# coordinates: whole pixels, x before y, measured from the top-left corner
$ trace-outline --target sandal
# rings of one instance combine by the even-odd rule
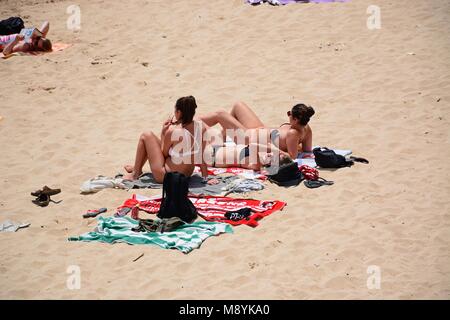
[[[107,211],[107,208],[101,208],[97,210],[88,210],[84,215],[83,213],[83,218],[92,218],[97,216],[98,215]]]
[[[38,197],[42,194],[45,194],[50,196],[58,194],[61,192],[61,189],[52,189],[47,186],[45,186],[40,190],[38,190],[34,192],[31,192],[31,195],[34,196]]]
[[[319,178],[316,180],[306,180],[304,181],[304,185],[309,188],[316,188],[320,187],[324,185],[332,185],[335,183],[332,181],[328,181],[323,178]]]
[[[41,194],[34,200],[32,200],[33,203],[41,207],[45,207],[49,205],[50,200],[50,196],[46,194]]]

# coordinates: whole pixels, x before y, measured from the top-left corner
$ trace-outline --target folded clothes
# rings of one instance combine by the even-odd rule
[[[139,226],[131,229],[135,232],[162,232],[160,233],[169,232],[175,230],[186,223],[178,217],[172,217],[165,219],[139,219]]]
[[[112,244],[121,242],[135,245],[139,244],[156,245],[166,249],[178,249],[184,253],[188,253],[195,249],[200,248],[201,244],[209,237],[218,235],[222,233],[233,233],[232,229],[230,225],[223,223],[199,221],[189,224],[180,225],[176,230],[162,233],[158,232],[136,232],[131,230],[139,227],[139,221],[127,217],[99,217],[97,226],[95,230],[78,236],[68,238],[69,241],[103,242]]]
[[[85,182],[81,185],[80,190],[82,194],[84,194],[95,193],[103,189],[108,188],[115,188],[124,189],[126,188],[121,177],[117,176],[113,178],[100,175],[98,176]]]
[[[265,185],[261,182],[257,180],[249,179],[241,179],[239,178],[235,180],[226,185],[224,188],[227,192],[223,195],[225,196],[231,193],[247,193],[247,192],[263,190]]]
[[[278,200],[268,200],[264,201],[251,199],[238,199],[226,197],[206,196],[204,197],[189,197],[201,217],[208,221],[218,221],[228,223],[234,225],[239,225],[244,224],[253,227],[258,226],[258,221],[276,211],[283,209],[286,203]],[[124,211],[125,207],[129,212],[130,210],[133,217],[137,217],[137,211],[143,211],[152,214],[158,213],[161,201],[161,197],[156,197],[150,198],[139,195],[133,195],[131,198],[126,200],[123,205],[118,208],[118,212]],[[253,214],[246,219],[236,221],[229,219],[224,215],[228,212],[232,212],[245,208],[250,208]]]
[[[20,229],[23,228],[30,226],[30,223],[23,223],[7,220],[0,224],[0,232],[15,232]]]

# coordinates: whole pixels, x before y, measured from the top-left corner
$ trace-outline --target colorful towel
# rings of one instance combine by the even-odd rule
[[[89,242],[94,241],[104,242],[113,244],[114,243],[122,242],[130,244],[141,244],[156,245],[166,249],[178,249],[184,253],[188,253],[195,249],[200,248],[201,244],[209,237],[218,235],[222,233],[233,233],[232,229],[230,225],[224,223],[220,223],[199,221],[181,226],[175,231],[161,233],[157,232],[135,232],[130,230],[139,226],[139,221],[126,217],[99,217],[97,226],[95,230],[76,237],[71,237],[67,239],[70,241],[85,241]]]
[[[189,197],[201,217],[208,221],[218,221],[227,223],[235,226],[244,224],[253,227],[258,226],[258,221],[276,211],[281,210],[285,207],[286,203],[278,200],[265,200],[265,201],[250,199],[239,199],[224,197],[207,196],[205,197]],[[126,208],[131,209],[131,214],[132,218],[137,218],[139,210],[152,214],[158,213],[161,201],[161,197],[156,197],[150,198],[134,194],[131,198],[126,200],[123,205],[118,208],[117,214],[128,211],[121,209]],[[243,208],[250,208],[253,214],[246,219],[236,221],[225,219],[225,212],[233,212]]]
[[[0,56],[4,59],[5,59],[9,58],[13,56],[24,55],[34,55],[32,56],[47,54],[47,53],[58,52],[66,49],[72,46],[72,44],[60,43],[55,43],[53,44],[52,45],[52,51],[48,52],[38,51],[22,52],[18,52],[12,53],[6,56],[4,55]]]

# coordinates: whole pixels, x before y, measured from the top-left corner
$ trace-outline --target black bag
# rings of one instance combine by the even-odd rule
[[[334,151],[324,147],[322,148],[318,147],[313,149],[313,152],[315,157],[315,161],[318,166],[322,168],[336,168],[347,167],[353,165],[353,162],[348,162],[344,156],[336,154]]]
[[[10,17],[10,18],[3,20],[0,21],[0,35],[7,35],[20,33],[20,32],[24,27],[24,21],[19,17]]]
[[[303,176],[298,167],[298,164],[295,162],[289,162],[291,163],[281,165],[278,170],[276,174],[268,175],[269,181],[273,182],[280,186],[286,186],[284,187],[294,186],[298,185],[303,179]]]
[[[165,174],[163,182],[163,194],[159,212],[158,212],[157,216],[162,219],[166,219],[174,217],[177,217],[186,222],[189,223],[196,219],[197,215],[197,211],[193,204],[188,197],[188,191],[189,179],[183,174],[176,172],[169,172]]]
[[[329,149],[325,147],[318,147],[313,149],[313,152],[315,157],[315,161],[318,166],[322,168],[336,168],[349,167],[353,165],[355,161],[364,163],[368,164],[370,162],[364,158],[352,157],[348,160],[343,156],[335,153],[334,151]]]

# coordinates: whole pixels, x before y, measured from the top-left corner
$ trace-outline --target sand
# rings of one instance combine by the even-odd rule
[[[449,1],[377,0],[381,10],[381,30],[370,30],[366,27],[368,0],[326,4],[297,4],[281,7],[245,5],[242,0],[190,1],[77,1],[81,8],[81,31],[75,32],[66,29],[68,1],[2,1],[0,17],[23,16],[29,25],[40,25],[45,18],[51,21],[50,40],[74,44],[64,51],[40,56],[16,56],[0,61],[0,140],[1,158],[0,221],[8,219],[32,223],[30,227],[14,233],[0,233],[0,298],[7,299],[183,299],[450,299],[450,126],[450,78]],[[315,106],[316,114],[311,121],[315,144],[352,149],[354,154],[368,158],[371,163],[333,171],[321,171],[322,177],[335,181],[334,186],[315,189],[300,187],[287,190],[271,185],[248,196],[259,199],[278,199],[288,202],[286,209],[265,218],[256,229],[243,226],[234,228],[235,233],[208,239],[201,248],[187,255],[153,246],[68,242],[67,237],[92,230],[96,224],[80,218],[87,209],[109,207],[109,214],[132,193],[109,189],[89,196],[79,194],[80,183],[98,174],[113,175],[121,171],[122,164],[132,162],[139,133],[150,130],[159,131],[163,120],[171,113],[176,98],[190,94],[196,96],[201,113],[229,107],[239,99],[254,107],[265,123],[277,126],[286,120],[286,110],[299,101]],[[33,205],[29,193],[45,185],[62,188],[62,193],[53,198],[64,202],[43,208]],[[81,289],[69,290],[66,285],[69,265],[81,267]],[[367,288],[368,267],[374,265],[381,269],[381,288]],[[158,195],[159,190],[142,190],[141,195]]]

